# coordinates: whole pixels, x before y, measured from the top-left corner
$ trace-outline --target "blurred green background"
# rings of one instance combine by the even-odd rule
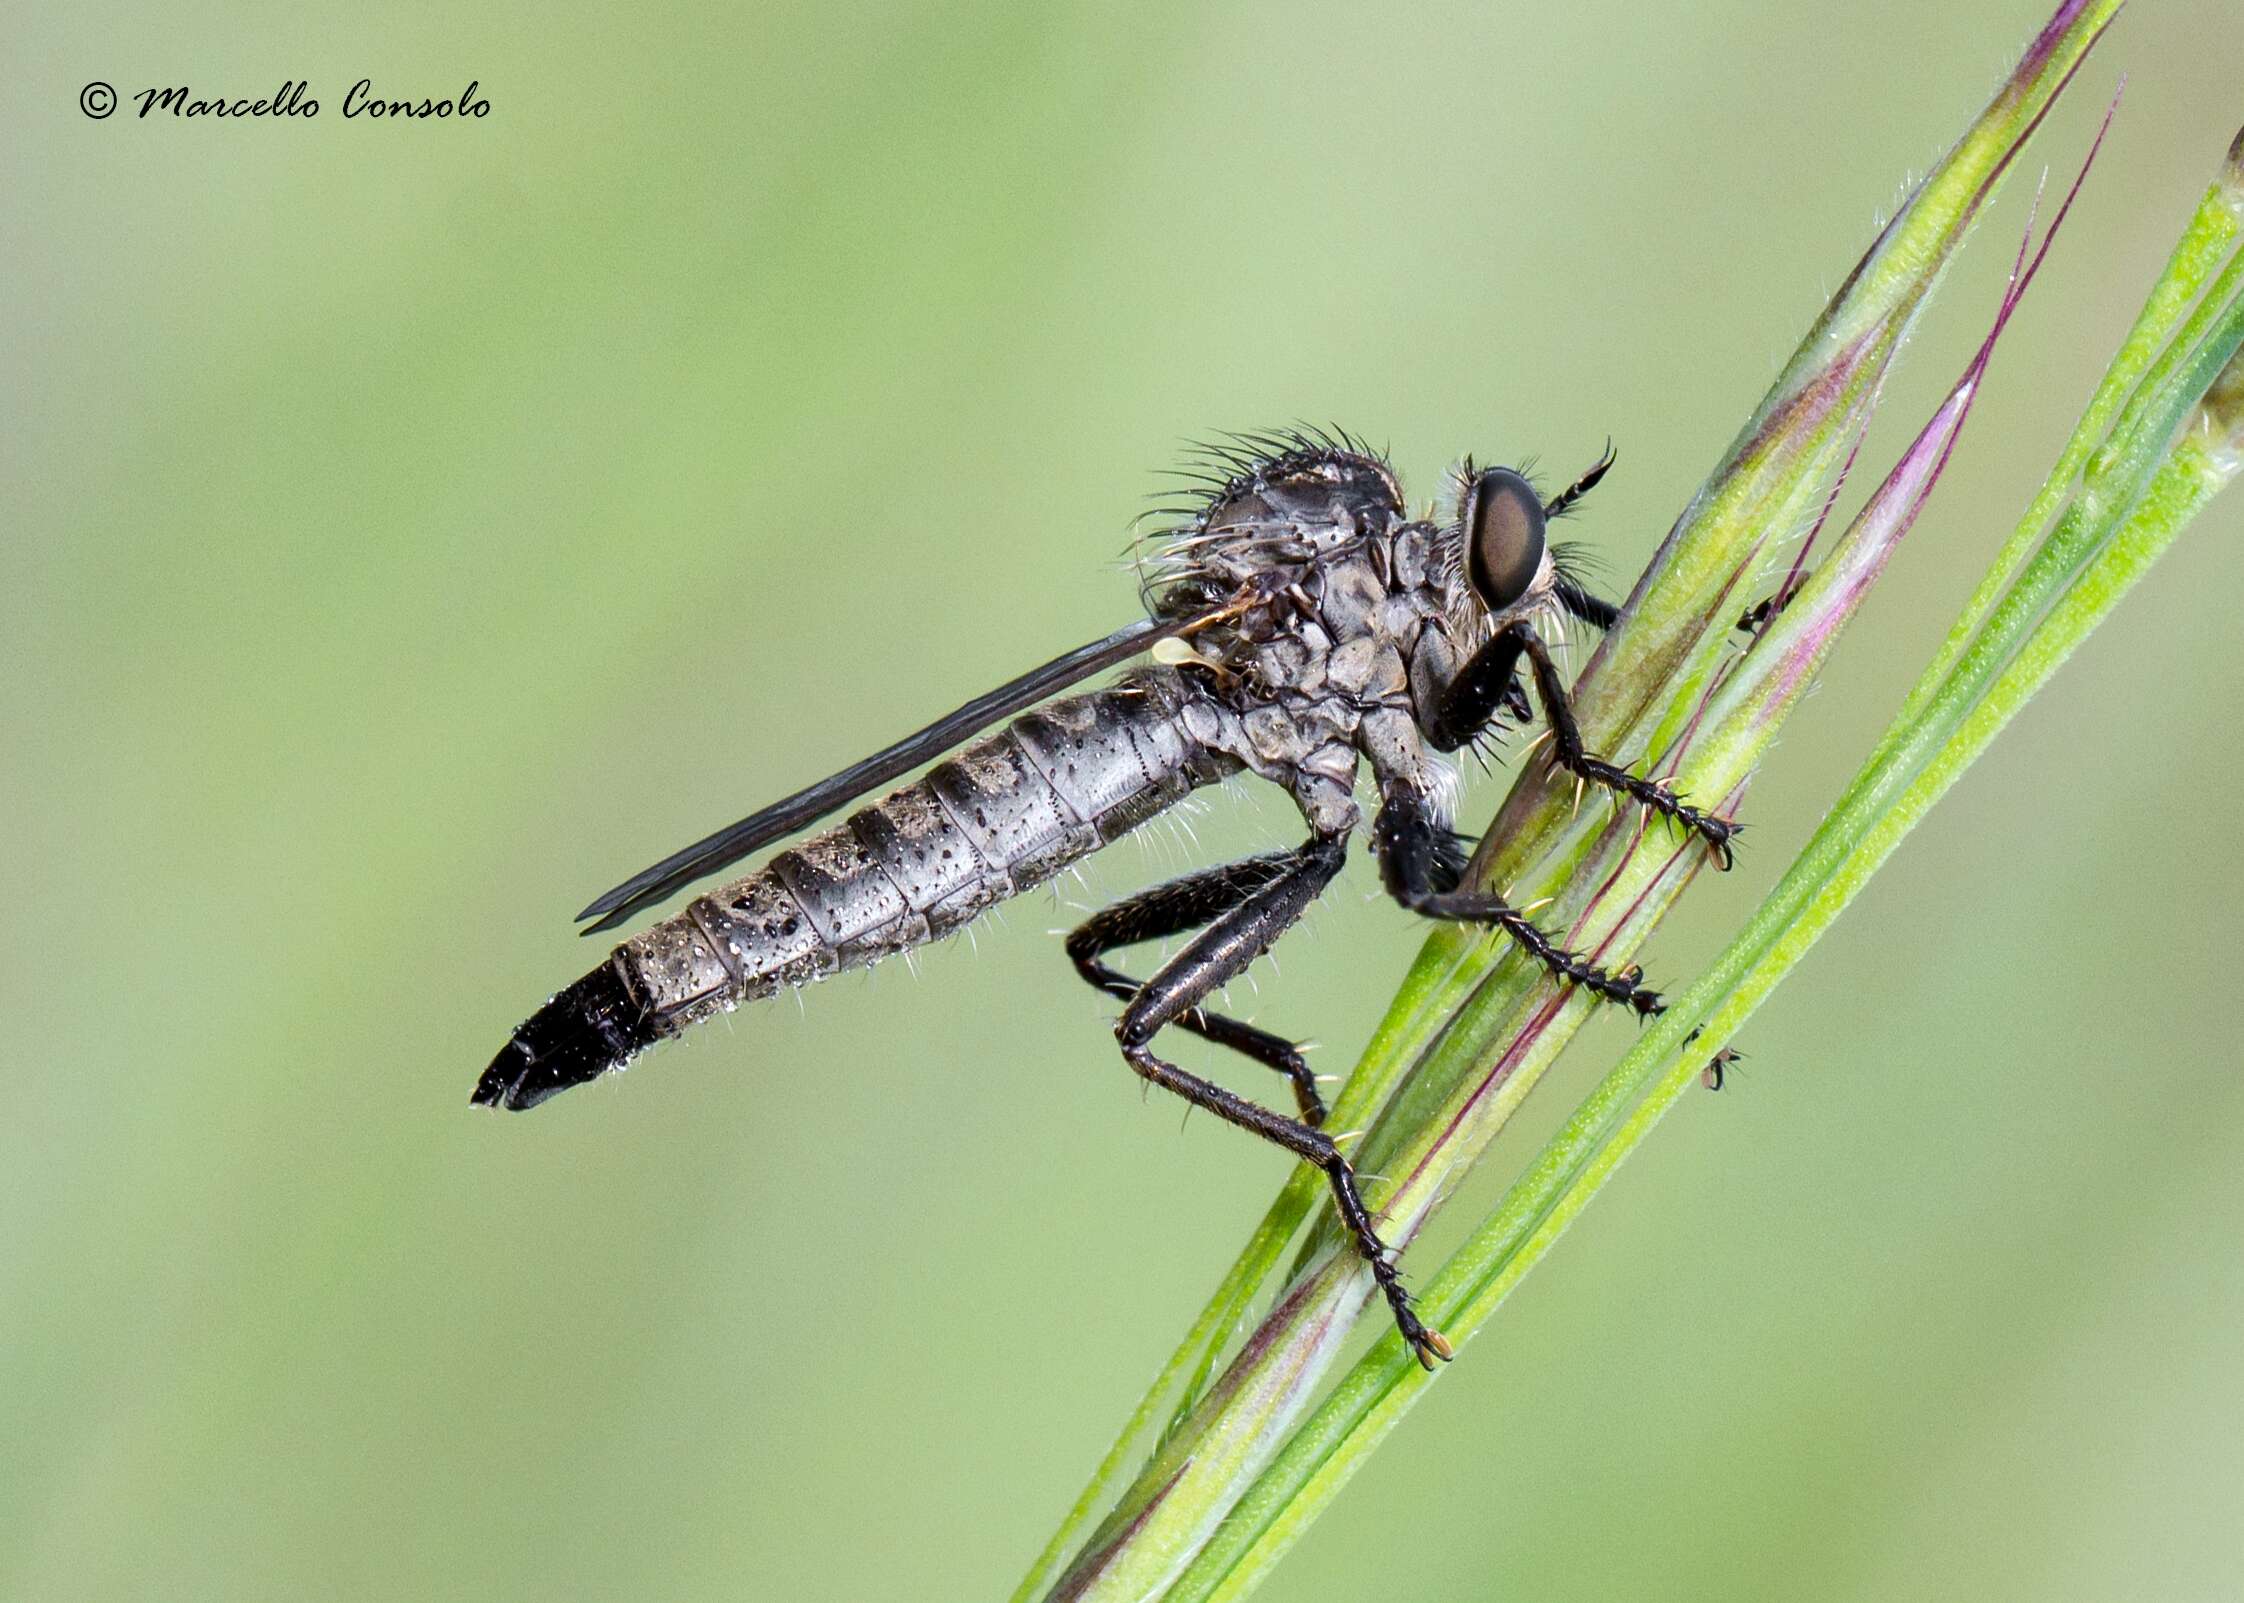
[[[1622,590],[1900,188],[1965,124],[2046,5],[1588,4],[1488,7],[651,5],[574,18],[529,5],[325,15],[253,3],[19,11],[6,51],[4,720],[6,1101],[0,1121],[0,1593],[22,1598],[986,1598],[1009,1588],[1285,1173],[1282,1158],[1137,1089],[1047,931],[1078,915],[1047,895],[926,958],[751,1012],[527,1119],[470,1114],[471,1080],[525,1011],[596,958],[568,915],[623,873],[1131,614],[1126,526],[1193,433],[1328,418],[1387,442],[1419,495],[1464,450],[1570,473],[1614,438],[1621,465],[1581,522]],[[1288,1562],[1272,1598],[2217,1598],[2243,1593],[2244,1098],[2235,1044],[2241,498],[2220,504],[1906,849],[1749,1032],[1732,1090],[1690,1100]],[[1772,880],[1889,712],[2043,470],[2244,111],[2233,0],[2143,0],[2105,41],[1915,341],[1873,447],[1890,455],[1980,337],[2042,164],[2071,171],[2121,70],[2130,89],[2105,157],[2005,347],[1946,486],[1754,793],[1740,872],[1703,882],[1648,956],[1655,978],[1686,979]],[[1256,1004],[1344,1067],[1416,941],[1359,861]],[[136,122],[131,94],[170,81],[246,95],[307,75],[324,108],[313,123]],[[358,76],[419,96],[480,80],[492,113],[466,125],[343,122],[341,93]],[[1286,804],[1242,795],[1196,820],[1203,856],[1292,837]],[[1112,896],[1189,860],[1182,838],[1154,832],[1093,872]],[[1629,1032],[1601,1022],[1523,1123],[1547,1126]],[[1522,1127],[1473,1184],[1488,1201],[1536,1133]],[[105,123],[73,102],[98,77],[129,98]]]

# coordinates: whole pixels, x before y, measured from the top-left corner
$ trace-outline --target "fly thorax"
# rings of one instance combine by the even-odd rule
[[[1283,771],[1299,765],[1309,754],[1312,744],[1289,710],[1273,703],[1252,707],[1240,718],[1240,728],[1258,766],[1268,771]]]
[[[1254,683],[1267,695],[1290,691],[1312,693],[1322,690],[1333,639],[1321,624],[1313,620],[1301,620],[1290,630],[1253,646],[1248,654]]]
[[[1407,682],[1403,656],[1392,642],[1380,635],[1361,635],[1335,648],[1326,658],[1325,675],[1327,684],[1335,692],[1358,703],[1391,701],[1406,694]]]
[[[1373,632],[1392,592],[1368,557],[1360,555],[1331,563],[1322,570],[1317,612],[1328,630],[1336,639],[1347,640]]]
[[[1398,593],[1420,590],[1435,584],[1444,563],[1438,548],[1441,531],[1427,523],[1412,523],[1400,527],[1388,542],[1387,563],[1390,587]]]
[[[1354,798],[1359,759],[1353,740],[1331,739],[1309,751],[1294,768],[1291,787],[1296,803],[1312,832],[1327,837],[1341,836],[1353,830],[1362,816]]]
[[[1312,650],[1309,643],[1298,636],[1287,635],[1258,647],[1252,658],[1254,679],[1262,686],[1272,690],[1288,690],[1314,694],[1324,688],[1325,654]]]
[[[1378,707],[1366,712],[1361,719],[1356,743],[1370,765],[1376,783],[1399,782],[1430,800],[1437,818],[1445,822],[1451,815],[1456,778],[1454,768],[1426,747],[1414,716],[1400,707]]]

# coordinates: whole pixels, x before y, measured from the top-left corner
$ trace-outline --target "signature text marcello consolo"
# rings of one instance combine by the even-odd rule
[[[306,118],[318,116],[322,103],[311,95],[308,82],[288,80],[271,95],[258,98],[199,95],[185,85],[146,89],[136,94],[141,119],[153,112],[170,111],[175,117]],[[471,81],[458,95],[447,98],[386,98],[376,92],[370,79],[361,78],[345,93],[340,107],[344,118],[433,120],[451,118],[481,118],[489,115],[490,103],[480,92],[479,81]]]

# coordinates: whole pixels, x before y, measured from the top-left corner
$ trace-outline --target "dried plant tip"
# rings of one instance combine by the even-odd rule
[[[2222,198],[2232,213],[2244,220],[2244,129],[2240,129],[2228,150],[2219,182]]]

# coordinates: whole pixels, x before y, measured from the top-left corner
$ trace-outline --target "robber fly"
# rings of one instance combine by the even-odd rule
[[[1611,452],[1548,503],[1518,470],[1462,466],[1447,521],[1410,519],[1397,478],[1380,456],[1341,432],[1244,437],[1211,453],[1191,499],[1155,537],[1140,570],[1146,618],[1017,679],[910,737],[665,859],[594,900],[579,917],[602,931],[1011,719],[908,784],[632,937],[520,1026],[475,1086],[474,1103],[523,1110],[609,1071],[713,1014],[931,941],[1046,880],[1206,786],[1246,771],[1286,789],[1308,830],[1301,846],[1199,871],[1125,899],[1081,924],[1065,944],[1081,977],[1123,1004],[1114,1034],[1137,1075],[1319,1167],[1406,1340],[1428,1367],[1451,1347],[1417,1317],[1295,1044],[1202,1005],[1274,944],[1336,876],[1360,822],[1357,779],[1366,765],[1378,798],[1368,837],[1388,892],[1422,916],[1497,927],[1557,979],[1648,1015],[1662,1006],[1634,969],[1611,973],[1563,947],[1494,893],[1463,887],[1464,850],[1450,827],[1451,754],[1529,710],[1520,671],[1533,681],[1559,766],[1694,831],[1727,868],[1734,825],[1585,750],[1541,624],[1570,618],[1604,629],[1619,611],[1583,586],[1545,534],[1612,466]],[[1153,1050],[1167,1025],[1243,1054],[1288,1080],[1297,1114],[1288,1117],[1177,1067]],[[1113,949],[1199,932],[1142,983],[1107,963]],[[1050,699],[1088,676],[1143,657],[1111,687]]]

